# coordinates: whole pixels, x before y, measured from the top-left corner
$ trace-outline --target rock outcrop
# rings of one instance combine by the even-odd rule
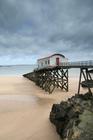
[[[84,95],[76,95],[69,99],[68,100],[67,102],[63,102],[63,101],[59,104],[54,104],[50,113],[50,120],[56,127],[56,129],[59,135],[61,136],[62,140],[93,140],[93,95],[91,93],[87,93]]]

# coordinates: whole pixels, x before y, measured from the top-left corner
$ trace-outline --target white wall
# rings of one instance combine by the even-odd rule
[[[49,66],[51,64],[48,64],[48,59],[50,62],[50,59],[48,58],[43,58],[45,59],[38,60],[38,68],[41,68]]]
[[[68,59],[58,55],[54,55],[56,56],[52,56],[50,59],[50,65],[55,66],[56,64],[56,58],[59,58],[59,63],[66,62],[68,61]]]

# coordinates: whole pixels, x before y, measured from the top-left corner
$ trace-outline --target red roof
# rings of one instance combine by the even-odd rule
[[[52,55],[50,55],[50,56],[38,59],[38,61],[43,59],[50,58],[53,56],[58,55],[64,58],[65,58],[65,56],[61,54],[56,53]]]

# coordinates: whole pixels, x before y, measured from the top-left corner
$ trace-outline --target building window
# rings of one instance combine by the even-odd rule
[[[45,61],[46,66],[47,65],[47,61]]]
[[[50,64],[50,60],[48,60],[48,64]]]
[[[43,62],[42,61],[41,66],[43,66]]]

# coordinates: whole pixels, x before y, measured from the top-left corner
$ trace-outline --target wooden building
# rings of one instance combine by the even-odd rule
[[[60,63],[64,62],[68,62],[68,60],[64,55],[60,54],[53,54],[53,55],[39,59],[37,61],[39,70],[41,68],[42,68],[54,66],[56,66],[60,65]]]

